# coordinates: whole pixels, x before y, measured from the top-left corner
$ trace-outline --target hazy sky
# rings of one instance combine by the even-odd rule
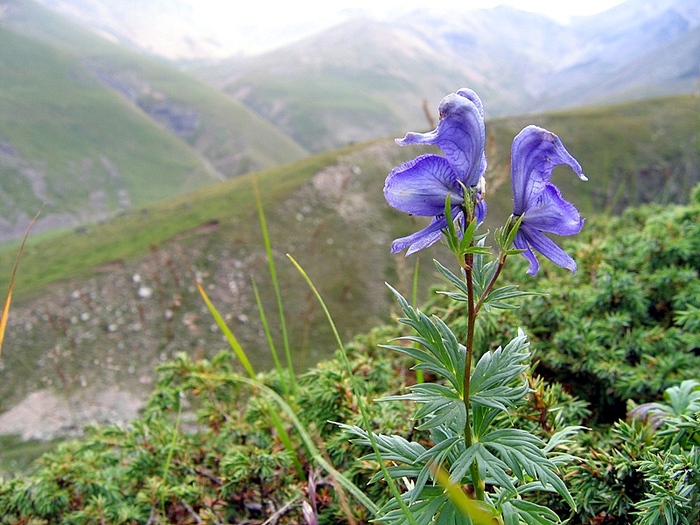
[[[286,23],[293,23],[332,14],[345,9],[366,9],[382,14],[390,11],[415,9],[421,7],[429,7],[433,8],[452,7],[466,10],[483,7],[487,8],[506,3],[523,10],[543,13],[559,20],[566,20],[568,17],[595,14],[620,3],[624,0],[431,0],[427,2],[423,0],[298,0],[291,2],[279,2],[279,0],[249,0],[245,2],[223,2],[219,0],[191,0],[201,6],[208,5],[222,18],[227,18],[227,11],[235,12],[238,19],[256,23],[262,26],[270,24],[275,25]]]
[[[204,22],[228,48],[252,52],[265,50],[340,22],[348,17],[349,12],[364,10],[379,18],[419,8],[456,8],[463,10],[493,7],[505,3],[522,10],[542,13],[564,23],[573,16],[584,16],[598,13],[623,2],[624,0],[408,0],[296,0],[292,2],[281,2],[277,0],[247,0],[243,2],[233,2],[229,0],[184,0],[191,5]]]

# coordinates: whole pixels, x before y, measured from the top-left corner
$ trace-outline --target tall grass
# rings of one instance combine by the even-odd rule
[[[9,313],[12,300],[12,296],[16,274],[22,255],[26,241],[33,226],[41,213],[41,209],[32,220],[29,225],[24,235],[19,248],[12,271],[6,299],[0,317],[0,358],[2,355],[2,351]]]
[[[321,306],[331,328],[336,340],[341,358],[350,378],[352,391],[355,395],[357,400],[357,405],[360,412],[365,429],[385,480],[387,483],[394,498],[395,498],[408,522],[412,525],[417,525],[415,518],[402,499],[397,486],[394,480],[389,473],[380,453],[378,444],[372,431],[368,414],[367,408],[356,384],[356,379],[346,351],[336,327],[335,323],[321,295],[306,272],[292,256],[288,254],[286,255],[300,273],[309,286],[311,290]]]
[[[284,350],[287,364],[289,383],[289,387],[286,386],[287,381],[283,379],[283,383],[293,395],[296,391],[296,382],[294,378],[294,372],[287,328],[286,323],[282,298],[277,275],[267,223],[258,186],[257,179],[253,178],[253,183],[255,198],[259,216],[264,243],[268,261],[270,276],[276,299]],[[274,344],[269,336],[269,332],[266,328],[267,339],[271,344],[271,350],[276,363],[279,362]],[[281,373],[280,378],[284,377]]]
[[[248,374],[249,378],[240,378],[236,379],[258,389],[266,396],[277,404],[292,422],[311,458],[331,475],[337,483],[349,492],[375,516],[378,512],[378,508],[364,493],[360,488],[332,466],[315,444],[311,435],[298,418],[292,406],[296,388],[288,338],[283,327],[287,367],[286,373],[282,368],[271,336],[262,304],[254,282],[255,294],[266,335],[286,395],[284,399],[260,381],[257,377],[244,350],[211,301],[200,283],[195,283],[207,307],[225,336],[230,346]],[[263,237],[269,261],[270,277],[274,284],[281,323],[284,328],[284,313],[276,270],[272,255],[272,247],[266,225],[265,215],[260,198],[257,182],[254,182],[254,190],[262,228]],[[272,409],[267,412],[276,429],[283,444],[292,457],[300,479],[306,479],[300,459],[278,414]],[[337,341],[351,378],[354,378],[348,358],[332,318],[318,291],[298,263],[288,255],[289,258],[305,279],[318,299],[326,315]],[[382,468],[394,495],[400,500],[398,489],[382,462]],[[369,427],[369,421],[363,401],[358,394],[358,402],[365,424]],[[406,508],[406,515],[410,524],[416,525],[415,520]],[[358,393],[353,379],[353,392]],[[287,387],[285,376],[291,381]]]

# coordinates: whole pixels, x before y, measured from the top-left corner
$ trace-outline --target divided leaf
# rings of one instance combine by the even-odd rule
[[[518,334],[504,349],[500,347],[494,351],[485,353],[477,363],[472,374],[470,386],[470,395],[472,404],[486,406],[504,411],[523,399],[529,391],[527,382],[519,378],[526,371],[530,356],[529,343],[523,332],[519,329]]]
[[[414,329],[418,335],[401,338],[397,340],[407,341],[419,344],[425,350],[397,345],[381,346],[410,356],[416,359],[418,363],[414,368],[424,370],[428,370],[447,379],[453,386],[458,395],[462,395],[466,348],[458,342],[456,337],[449,327],[440,319],[436,317],[430,318],[410,305],[399,292],[387,285],[396,296],[405,315],[400,321]]]

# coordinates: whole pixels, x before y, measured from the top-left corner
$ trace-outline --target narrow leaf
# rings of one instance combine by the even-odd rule
[[[335,337],[342,360],[351,379],[352,392],[357,396],[357,404],[364,424],[368,431],[368,435],[370,443],[374,451],[383,474],[393,496],[399,503],[402,512],[411,525],[417,525],[415,519],[401,498],[397,487],[390,475],[385,464],[382,460],[381,454],[379,450],[373,433],[369,431],[370,427],[370,422],[366,407],[361,395],[357,391],[356,380],[345,348],[343,344],[334,321],[326,304],[318,290],[309,276],[297,261],[288,253],[287,257],[299,272],[305,281],[318,301],[326,316],[333,333]],[[404,299],[403,301],[407,309],[412,309]]]
[[[300,436],[307,450],[314,460],[330,474],[347,490],[373,514],[377,515],[378,511],[377,507],[371,499],[365,495],[363,491],[350,480],[338,471],[324,458],[322,454],[316,446],[313,439],[302,422],[299,419],[294,411],[285,400],[270,388],[254,378],[249,379],[244,377],[238,377],[237,380],[255,387],[259,389],[267,396],[280,406],[283,412],[289,417]]]
[[[195,280],[195,283],[205,303],[215,320],[215,321],[224,334],[230,346],[252,379],[255,377],[255,373],[243,349],[235,336],[228,327],[216,308],[211,302],[209,298],[200,283]]]
[[[282,297],[280,289],[268,230],[264,211],[256,178],[253,178],[253,185],[256,202],[268,263],[270,275],[276,297],[280,327],[287,364],[292,393],[296,391],[296,382],[293,367],[293,363],[286,324],[286,319],[283,306]]]
[[[24,235],[14,264],[7,295],[0,319],[0,357],[2,354],[2,350],[9,313],[16,274],[26,241],[31,230],[41,213],[41,209],[31,221]]]

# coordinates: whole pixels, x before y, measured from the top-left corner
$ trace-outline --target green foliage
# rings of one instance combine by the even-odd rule
[[[700,367],[700,340],[695,322],[700,294],[700,206],[694,204],[686,207],[650,207],[630,211],[619,218],[589,229],[578,248],[579,274],[569,290],[563,290],[554,277],[546,289],[551,296],[531,300],[524,307],[523,320],[542,340],[540,359],[543,367],[549,370],[557,380],[572,385],[574,392],[595,404],[600,418],[605,410],[621,407],[609,414],[618,417],[627,398],[642,402],[654,400],[667,388],[686,379],[696,378]]]
[[[269,518],[277,511],[283,524],[301,521],[301,503],[314,498],[320,522],[349,522],[348,512],[361,520],[367,512],[327,474],[316,466],[289,421],[284,422],[306,473],[315,472],[317,491],[310,495],[306,480],[298,474],[292,454],[283,444],[269,416],[270,409],[279,410],[266,395],[246,384],[233,372],[234,356],[223,352],[211,360],[193,361],[183,354],[160,368],[161,378],[142,416],[127,429],[115,427],[93,428],[85,439],[60,445],[56,451],[43,457],[32,476],[7,480],[0,487],[0,507],[5,511],[0,523],[9,524],[31,520],[41,523],[91,523],[103,520],[110,523],[188,523],[192,520],[226,523]],[[327,455],[362,487],[370,477],[368,466],[354,458],[358,457],[339,428],[326,423],[330,420],[357,423],[356,398],[348,388],[347,374],[339,361],[331,361],[299,378],[300,394],[294,401],[295,410],[319,444],[325,443]],[[402,387],[402,378],[394,373],[401,363],[377,360],[376,354],[357,342],[352,363],[354,372],[363,382],[363,396],[373,397]],[[408,421],[405,405],[397,403],[371,409],[371,417],[380,422]],[[281,391],[281,381],[276,373],[258,377],[273,390]],[[369,492],[379,500],[386,497],[381,487]],[[183,407],[182,421],[178,424],[176,414]]]
[[[635,406],[630,412],[631,420],[616,422],[608,433],[599,433],[604,438],[597,443],[591,442],[589,450],[583,452],[583,462],[571,470],[572,489],[580,506],[580,513],[575,519],[574,523],[586,523],[590,520],[603,517],[612,523],[626,523],[638,525],[665,524],[700,524],[700,404],[700,383],[689,380],[666,390],[664,395],[666,403],[651,403]]]
[[[378,519],[384,523],[403,524],[411,519],[420,524],[457,522],[488,523],[500,516],[504,523],[561,523],[557,514],[535,500],[541,492],[553,492],[573,507],[574,500],[558,473],[558,464],[572,461],[572,456],[554,450],[569,441],[579,427],[568,427],[551,435],[549,444],[530,430],[518,428],[508,416],[515,407],[525,404],[531,390],[531,381],[526,378],[530,360],[529,342],[521,331],[504,347],[484,352],[472,368],[472,350],[460,343],[451,329],[437,316],[430,317],[411,306],[393,289],[405,317],[399,320],[416,333],[398,338],[395,344],[383,346],[416,361],[414,369],[429,373],[436,381],[410,385],[408,393],[386,397],[382,401],[408,400],[417,405],[412,418],[418,423],[417,430],[426,431],[429,439],[408,440],[401,436],[377,433],[359,426],[341,425],[362,445],[371,445],[389,467],[372,478],[376,482],[388,475],[403,482],[404,488],[401,499],[393,498],[379,512]],[[502,259],[494,270],[482,255],[483,243],[477,243],[472,251],[471,234],[468,229],[463,236],[471,241],[465,245],[455,234],[453,249],[460,259],[465,256],[465,249],[475,254],[463,273],[466,284],[437,262],[440,271],[459,291],[444,294],[458,301],[471,303],[469,322],[475,321],[475,305],[482,306],[482,299],[487,298],[502,265]],[[469,487],[476,495],[477,509],[460,510],[451,492],[445,490],[444,484]],[[472,276],[478,283],[483,276],[487,276],[475,297]],[[440,481],[442,471],[449,474],[449,482]],[[466,341],[474,342],[470,331]]]
[[[357,410],[358,394],[369,408],[373,427],[394,432],[375,436],[391,473],[405,490],[404,497],[419,522],[460,520],[462,516],[429,465],[440,465],[469,490],[477,474],[487,484],[485,509],[499,511],[504,523],[553,523],[568,515],[570,524],[700,524],[700,391],[698,371],[700,201],[687,206],[642,208],[593,226],[581,243],[569,245],[580,264],[578,275],[565,277],[545,266],[546,278],[537,281],[547,295],[524,298],[513,288],[485,292],[492,271],[476,255],[477,296],[498,298],[487,312],[487,299],[475,329],[476,352],[470,387],[472,444],[463,438],[467,412],[462,407],[465,348],[460,343],[466,330],[462,291],[436,297],[423,313],[400,298],[404,327],[384,326],[357,338],[348,348],[358,389],[351,388],[350,371],[337,360],[323,362],[299,378],[299,390],[289,403],[326,458],[383,509],[385,522],[401,522],[403,514],[394,505],[377,469],[376,457],[365,456],[367,436]],[[286,447],[268,413],[277,408],[262,387],[249,386],[234,371],[234,357],[223,353],[210,360],[194,361],[184,355],[160,368],[161,378],[142,416],[128,428],[93,428],[84,440],[65,443],[41,459],[31,474],[0,483],[1,523],[167,523],[264,521],[276,514],[281,524],[302,522],[302,503],[314,504],[319,523],[366,521],[375,517],[316,463],[285,413],[279,415],[292,440],[292,451]],[[273,373],[258,376],[267,389],[283,394],[283,377]],[[415,384],[415,364],[431,382]],[[461,282],[448,269],[438,269],[451,283]],[[567,506],[568,492],[562,481],[567,483],[577,511]],[[585,420],[593,429],[586,433],[578,430]],[[524,303],[520,311],[510,308],[516,299]],[[298,460],[304,466],[302,478],[294,465]],[[347,428],[360,440],[348,442]],[[529,338],[511,328],[520,325]],[[501,349],[494,341],[511,341]]]
[[[476,336],[481,341],[513,336],[509,326],[523,326],[536,350],[536,372],[555,384],[549,391],[570,392],[581,400],[562,410],[595,427],[588,433],[578,435],[568,450],[582,461],[563,470],[578,509],[571,514],[561,502],[546,496],[540,501],[563,516],[569,514],[571,523],[651,524],[656,523],[699,523],[698,506],[698,379],[700,375],[700,258],[700,205],[696,190],[689,206],[650,206],[626,211],[620,218],[593,221],[576,243],[566,244],[580,265],[574,277],[547,266],[544,279],[538,279],[538,289],[546,294],[525,299],[520,310],[496,310],[482,319]],[[461,338],[466,332],[466,308],[458,296],[436,298],[431,306]],[[542,396],[532,384],[534,400],[526,411],[517,410],[520,417],[530,420],[532,431],[548,433],[552,415],[534,410]],[[504,272],[509,279],[522,268],[517,265]]]
[[[628,398],[640,403],[657,400],[666,389],[687,379],[697,378],[700,366],[700,204],[694,202],[686,206],[651,206],[628,210],[620,218],[592,220],[576,243],[568,243],[567,248],[580,265],[574,277],[550,267],[544,269],[545,278],[538,278],[537,285],[541,295],[524,299],[518,311],[497,311],[481,320],[476,335],[488,340],[494,337],[513,337],[511,325],[521,326],[530,336],[537,353],[538,372],[550,380],[564,385],[577,397],[590,403],[592,418],[589,422],[611,423],[625,416],[625,405]],[[437,298],[432,306],[448,313],[445,320],[461,338],[466,332],[466,307],[459,301],[450,302]],[[516,265],[503,271],[511,282],[517,271],[520,282],[521,267]]]
[[[698,378],[700,374],[700,279],[700,209],[696,191],[688,206],[651,206],[629,210],[619,218],[593,222],[578,242],[566,245],[579,263],[579,272],[574,278],[548,266],[537,284],[544,294],[526,299],[517,312],[507,303],[478,318],[475,337],[485,356],[494,351],[491,341],[515,336],[510,327],[520,325],[530,335],[537,359],[534,370],[553,384],[543,391],[536,381],[530,383],[532,398],[526,409],[515,408],[519,424],[546,439],[554,433],[556,417],[574,424],[578,420],[594,426],[590,433],[578,434],[566,445],[565,452],[581,459],[575,466],[563,461],[563,475],[571,487],[578,511],[571,513],[559,499],[540,494],[531,500],[569,517],[572,523],[698,523]],[[467,332],[466,288],[444,268],[437,268],[459,291],[436,297],[429,306],[461,341]],[[573,403],[560,402],[552,413],[542,409],[543,392],[574,393]],[[415,402],[425,402],[441,390],[433,386],[414,389]],[[432,354],[405,345],[392,347],[418,360]],[[648,417],[647,423],[625,419],[627,404],[643,403],[631,413]],[[522,283],[523,263],[504,272],[507,278]],[[432,364],[432,372],[448,378],[448,383],[459,383]],[[502,505],[504,520],[510,507]],[[414,337],[410,342],[423,343]]]
[[[223,352],[211,360],[194,361],[183,354],[160,368],[160,379],[143,413],[129,428],[110,427],[92,428],[86,438],[62,444],[54,452],[43,457],[30,475],[7,480],[0,484],[0,506],[5,512],[1,524],[30,523],[188,523],[192,522],[231,523],[267,519],[278,511],[280,523],[299,523],[303,501],[315,503],[319,524],[369,520],[371,514],[310,457],[290,421],[281,415],[308,480],[302,479],[269,416],[270,409],[278,409],[263,392],[240,381],[234,371],[234,355]],[[378,469],[375,458],[360,459],[367,450],[349,442],[347,434],[330,420],[356,428],[360,423],[357,393],[353,393],[348,370],[338,360],[324,361],[299,378],[299,390],[292,402],[299,419],[328,460],[378,504],[388,503],[389,496],[385,483],[368,483]],[[416,428],[410,414],[413,405],[397,398],[373,404],[368,400],[402,394],[414,378],[403,357],[380,349],[377,342],[402,335],[397,328],[386,326],[359,337],[347,348],[352,369],[372,422],[380,428],[393,428],[395,442],[413,438],[429,444],[431,431]],[[538,393],[515,411],[524,424],[548,437],[550,430],[580,419],[580,414],[564,414],[576,404],[564,393],[529,378]],[[276,392],[283,393],[282,380],[276,372],[257,377]],[[509,449],[509,434],[491,433],[488,447]],[[538,439],[514,445],[514,453],[537,453]],[[504,499],[503,508],[520,505],[520,513],[525,504]],[[487,392],[488,385],[475,386],[475,392]],[[184,415],[178,425],[177,415],[181,406]]]

